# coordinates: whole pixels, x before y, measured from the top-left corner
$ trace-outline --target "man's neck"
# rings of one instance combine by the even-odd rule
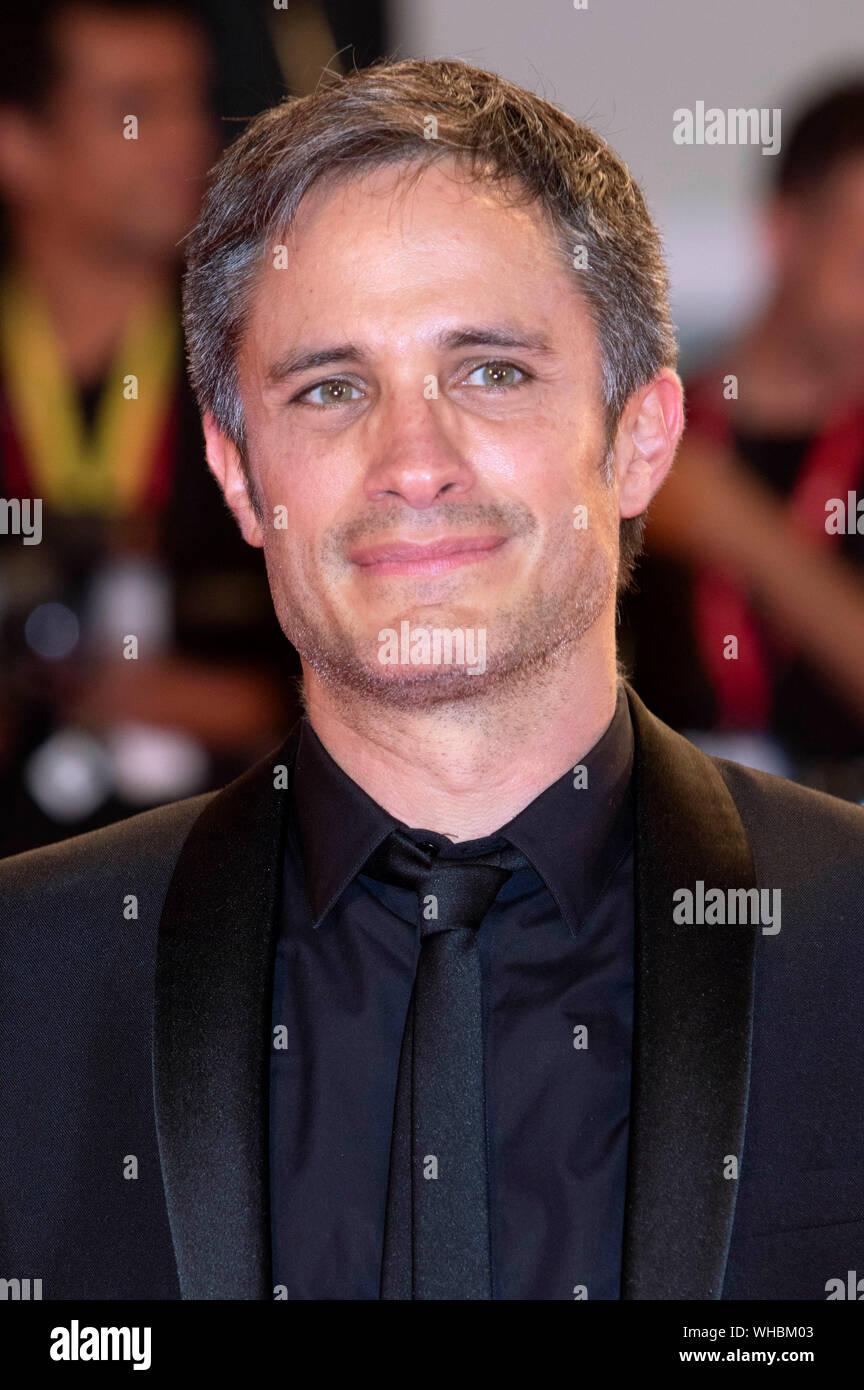
[[[36,287],[50,315],[62,360],[72,380],[85,384],[102,377],[109,367],[132,312],[166,290],[171,280],[171,267],[163,261],[105,255],[70,238],[58,254],[55,228],[49,236],[41,223],[30,224],[25,220],[14,227],[11,269]]]
[[[431,710],[404,710],[360,700],[323,682],[304,664],[308,716],[316,734],[336,764],[388,813],[409,826],[437,831],[456,841],[481,838],[501,828],[589,752],[610,724],[616,705],[618,682],[613,643],[592,654],[590,632],[573,652],[530,682],[518,683],[512,691],[482,700],[465,700]]]

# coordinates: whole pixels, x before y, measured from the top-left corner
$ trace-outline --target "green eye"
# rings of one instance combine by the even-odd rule
[[[480,372],[487,374],[486,378],[477,384],[486,389],[499,390],[521,385],[527,380],[527,374],[512,363],[501,361],[490,361],[479,366],[472,370],[468,379]],[[516,381],[512,380],[512,373],[517,373],[522,380]]]
[[[310,387],[300,393],[297,399],[309,403],[326,407],[340,405],[353,402],[347,392],[359,390],[348,379],[333,378]],[[315,391],[320,391],[324,393],[323,399],[316,401],[308,400]]]

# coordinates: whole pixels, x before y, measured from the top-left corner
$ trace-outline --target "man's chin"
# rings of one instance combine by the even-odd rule
[[[325,658],[320,651],[314,659],[307,658],[320,679],[335,690],[393,709],[422,711],[504,698],[515,686],[555,665],[570,644],[574,633],[559,633],[534,644],[508,643],[502,650],[487,652],[483,643],[477,643],[467,651],[468,661],[436,662],[381,662],[378,653],[330,652]]]
[[[608,606],[614,593],[615,571],[598,554],[594,564],[582,567],[580,587],[575,590],[564,581],[549,584],[547,591],[520,598],[503,612],[500,607],[463,604],[425,610],[413,622],[401,616],[373,620],[368,612],[348,626],[330,611],[330,624],[299,622],[297,604],[284,604],[283,630],[321,683],[329,686],[337,698],[359,698],[396,709],[419,710],[505,699],[519,687],[548,675],[582,639]]]
[[[345,690],[391,708],[419,710],[476,699],[486,695],[501,682],[503,673],[478,662],[472,665],[383,665],[375,658],[365,661],[358,660],[349,662],[329,663],[325,671],[319,665],[319,673],[323,678]]]

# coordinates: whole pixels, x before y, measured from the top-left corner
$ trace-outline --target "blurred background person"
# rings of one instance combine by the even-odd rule
[[[206,468],[198,413],[188,384],[180,324],[179,267],[182,239],[195,219],[207,169],[243,122],[286,92],[282,72],[300,90],[320,79],[321,63],[338,62],[325,14],[309,3],[280,8],[222,0],[202,6],[177,0],[50,0],[0,18],[0,498],[42,502],[39,544],[9,532],[0,536],[0,856],[65,837],[161,802],[222,785],[282,737],[299,712],[296,659],[273,615],[261,555],[244,544]],[[342,42],[346,20],[337,6]]]
[[[864,77],[828,89],[799,115],[772,164],[774,183],[764,207],[764,226],[772,274],[770,291],[756,319],[686,383],[687,430],[674,468],[648,514],[645,556],[637,569],[634,592],[622,604],[619,649],[640,694],[658,715],[708,751],[774,771],[855,801],[864,801]]]

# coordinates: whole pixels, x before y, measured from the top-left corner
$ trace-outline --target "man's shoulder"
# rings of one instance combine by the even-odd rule
[[[651,712],[628,683],[627,690],[642,745],[642,754],[658,772],[656,784],[662,788],[676,783],[685,788],[692,815],[700,815],[699,785],[705,784],[703,815],[715,804],[711,784],[716,788],[715,773],[719,775],[733,801],[750,840],[761,845],[786,846],[787,852],[799,848],[810,861],[834,848],[864,857],[864,807],[773,774],[706,752]]]
[[[780,777],[717,757],[711,757],[733,799],[744,828],[760,881],[801,889],[802,903],[806,900],[815,911],[820,893],[824,895],[823,905],[844,902],[850,911],[864,893],[864,807]]]
[[[161,880],[172,869],[190,829],[217,792],[209,792],[148,810],[104,827],[0,860],[0,891],[8,903],[8,894],[40,894],[58,891],[76,891],[98,882],[105,883],[117,877],[128,879],[145,875]]]
[[[711,760],[720,772],[742,816],[768,834],[774,831],[804,839],[840,837],[860,849],[864,848],[864,807],[782,777],[719,757],[711,756]]]

